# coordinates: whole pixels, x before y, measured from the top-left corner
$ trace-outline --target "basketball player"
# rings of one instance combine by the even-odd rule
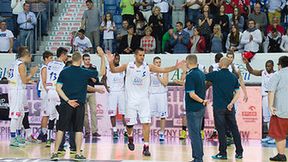
[[[31,55],[27,48],[23,47],[19,47],[19,59],[16,60],[12,65],[9,71],[9,99],[10,105],[9,118],[11,118],[10,127],[11,137],[10,142],[10,146],[14,146],[16,147],[23,146],[25,143],[25,139],[21,137],[21,130],[22,122],[24,115],[24,107],[27,99],[26,98],[26,84],[30,82],[32,78],[38,69],[38,67],[33,67],[30,71],[30,75],[27,75],[26,68],[25,64],[27,64],[31,62]]]
[[[113,62],[114,58],[112,54],[107,54],[108,59],[110,67],[112,73],[120,73],[126,71],[125,92],[127,97],[126,116],[127,125],[128,141],[128,147],[132,152],[135,148],[133,141],[133,127],[137,122],[137,114],[139,115],[140,121],[143,126],[143,133],[144,139],[143,156],[151,156],[149,149],[149,140],[151,117],[149,101],[148,93],[150,82],[150,72],[163,73],[167,73],[176,70],[184,64],[184,61],[178,63],[174,66],[169,67],[165,68],[161,68],[152,64],[147,64],[144,60],[145,54],[143,48],[139,48],[135,50],[135,61],[132,61],[127,64],[123,64],[119,67],[115,67]]]
[[[42,141],[42,142],[46,142],[47,138],[47,126],[49,118],[48,109],[47,89],[46,83],[47,77],[47,66],[53,59],[53,53],[49,51],[45,51],[42,56],[43,60],[44,61],[42,66],[40,69],[40,75],[38,87],[38,91],[40,91],[41,107],[41,117],[42,115],[41,124],[41,131],[38,137],[38,139]]]
[[[264,125],[266,125],[269,130],[269,128],[271,114],[269,110],[268,103],[268,89],[269,81],[272,77],[274,74],[274,62],[271,60],[266,61],[265,66],[265,70],[256,70],[252,68],[247,59],[243,58],[243,61],[245,65],[246,63],[246,67],[249,73],[256,76],[261,76],[262,78],[261,88],[262,90],[262,103],[263,119]],[[266,142],[270,144],[274,144],[275,143],[275,139],[270,138],[272,137],[267,136],[266,138],[262,139],[262,142]]]
[[[56,105],[60,104],[60,100],[58,95],[56,91],[56,83],[60,73],[64,67],[65,66],[65,62],[67,59],[67,54],[68,50],[60,46],[57,50],[57,60],[51,61],[53,62],[48,63],[47,68],[46,79],[47,99],[47,109],[49,117],[48,130],[48,139],[46,143],[46,147],[50,147],[52,141],[51,140],[56,118],[58,118],[58,113],[56,109]]]
[[[165,119],[167,118],[168,114],[168,102],[167,97],[168,87],[167,89],[168,81],[168,73],[150,73],[151,79],[149,90],[149,99],[152,117],[156,117],[160,118],[160,125],[159,140],[160,142],[165,141],[164,133],[165,129]],[[153,64],[158,67],[161,67],[161,58],[156,56],[153,60]]]
[[[128,137],[126,128],[125,113],[125,88],[124,84],[125,78],[125,71],[124,71],[120,73],[112,73],[108,64],[105,69],[103,75],[106,75],[107,78],[106,83],[107,81],[108,95],[108,114],[110,117],[110,119],[112,127],[113,135],[113,139],[118,139],[119,135],[117,131],[116,124],[117,106],[118,108],[118,113],[123,116],[122,117],[122,122],[124,126],[124,137]],[[115,55],[114,53],[114,58],[113,63],[115,67],[119,67],[120,65],[120,55],[116,53]],[[97,48],[98,53],[101,58],[101,60],[106,58],[104,56],[105,54],[102,48]],[[105,60],[104,62],[103,60],[104,64],[102,62],[101,64],[102,70],[105,65]],[[111,52],[106,52],[109,53]]]

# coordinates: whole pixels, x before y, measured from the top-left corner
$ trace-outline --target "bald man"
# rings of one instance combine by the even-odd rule
[[[224,160],[227,159],[227,153],[226,151],[227,147],[227,143],[225,135],[226,125],[227,123],[231,130],[236,148],[236,152],[235,159],[243,159],[243,150],[241,142],[241,138],[236,121],[234,104],[238,99],[240,94],[239,87],[239,83],[237,78],[234,74],[230,72],[228,68],[231,62],[227,57],[223,57],[220,61],[219,65],[221,69],[220,71],[216,71],[206,74],[206,81],[211,82],[213,87],[213,112],[215,125],[218,132],[219,148],[219,153],[211,157],[214,159],[220,159]]]

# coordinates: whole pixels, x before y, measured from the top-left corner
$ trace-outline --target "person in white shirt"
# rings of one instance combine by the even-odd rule
[[[261,76],[262,78],[261,88],[262,94],[262,109],[263,115],[262,113],[263,119],[263,124],[267,129],[267,130],[269,129],[271,114],[269,110],[268,103],[268,92],[269,82],[275,72],[274,69],[274,62],[271,60],[266,61],[265,66],[265,70],[259,70],[253,69],[248,60],[244,58],[243,59],[244,64],[246,64],[246,67],[249,73],[255,76]],[[270,138],[272,137],[267,136],[267,137],[262,139],[262,143],[263,142],[270,144],[274,144],[275,143],[275,139]]]
[[[0,43],[1,41],[0,46],[0,53],[12,53],[13,51],[13,41],[14,37],[13,33],[9,30],[7,28],[6,22],[2,21],[0,23]]]
[[[103,22],[102,21],[100,29],[103,33],[103,36],[105,51],[110,50],[112,53],[113,51],[113,46],[114,34],[115,28],[116,30],[115,24],[113,20],[113,17],[111,13],[106,13],[106,15]]]
[[[126,102],[127,103],[126,110],[127,131],[128,135],[128,147],[132,152],[135,148],[133,136],[133,127],[137,122],[137,116],[139,116],[140,121],[143,126],[144,145],[143,150],[143,156],[151,156],[149,149],[149,140],[151,117],[149,99],[150,74],[151,72],[160,73],[167,73],[178,69],[184,65],[184,61],[178,62],[173,66],[165,68],[161,68],[152,64],[148,64],[144,61],[145,53],[143,49],[139,48],[135,50],[135,60],[130,62],[127,64],[122,64],[121,66],[115,67],[113,62],[114,58],[112,54],[107,54],[108,59],[110,67],[112,73],[120,73],[126,71],[125,92],[127,97]]]
[[[12,16],[12,17],[14,24],[13,23],[14,27],[14,36],[17,37],[19,33],[19,27],[17,23],[18,14],[22,12],[23,12],[23,6],[25,2],[25,0],[11,0]]]
[[[21,131],[22,123],[24,115],[24,107],[27,102],[25,101],[27,100],[26,95],[26,84],[30,83],[31,79],[37,71],[39,67],[32,67],[30,71],[30,74],[28,76],[26,69],[26,64],[31,62],[31,57],[32,57],[29,51],[24,47],[20,47],[19,50],[19,56],[20,58],[13,62],[10,68],[9,73],[9,83],[8,85],[9,89],[8,93],[10,110],[9,111],[9,118],[11,118],[10,127],[11,138],[10,141],[10,146],[19,147],[25,145],[25,139],[21,137]]]
[[[165,127],[165,121],[168,116],[168,101],[167,97],[168,87],[167,89],[168,81],[168,73],[150,73],[151,80],[149,90],[149,99],[151,110],[151,115],[154,117],[160,118],[160,122],[159,141],[161,142],[165,141],[165,135],[164,137]],[[153,64],[156,66],[161,67],[161,58],[157,56],[153,60]]]
[[[262,35],[260,30],[256,28],[256,24],[255,20],[251,19],[248,22],[248,29],[243,32],[241,40],[241,45],[242,43],[244,47],[244,51],[249,51],[255,53],[257,53],[259,50],[259,48],[262,43]]]
[[[93,53],[93,47],[91,43],[91,42],[88,37],[85,36],[85,31],[84,29],[80,29],[78,32],[78,36],[75,39],[73,45],[74,45],[74,49],[75,51],[79,51],[81,53],[85,53],[90,52],[88,53]]]
[[[288,52],[288,28],[286,31],[286,34],[282,36],[280,47],[283,52]]]

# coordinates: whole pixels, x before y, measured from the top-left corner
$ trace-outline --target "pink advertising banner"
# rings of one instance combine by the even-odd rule
[[[243,139],[261,139],[262,129],[262,117],[261,98],[261,94],[260,87],[247,87],[248,95],[249,99],[247,103],[242,102],[243,97],[241,96],[237,107],[237,120],[240,132]],[[168,86],[168,116],[166,125],[167,127],[165,134],[169,137],[179,137],[179,133],[181,129],[181,123],[182,125],[181,116],[184,112],[183,105],[183,87],[177,86]],[[27,95],[29,116],[31,126],[33,130],[33,133],[37,133],[40,126],[41,117],[40,116],[41,106],[39,97],[37,95],[36,89],[36,85],[27,85]],[[98,128],[101,135],[111,135],[111,130],[110,119],[108,115],[107,106],[107,93],[103,94],[96,94],[96,98],[97,104],[94,108],[98,109],[97,110]],[[206,109],[205,118],[205,136],[209,136],[212,132],[214,127],[213,114],[212,101],[212,97],[211,90],[207,90],[207,97],[210,101]],[[159,132],[159,120],[154,118],[151,124],[151,136],[157,136]],[[9,121],[0,121],[0,135],[9,134],[10,130],[9,127]],[[124,131],[121,121],[121,117],[119,117],[117,123],[120,132]],[[134,132],[135,134],[142,135],[141,126],[137,125]],[[7,93],[7,85],[0,85],[0,93]]]

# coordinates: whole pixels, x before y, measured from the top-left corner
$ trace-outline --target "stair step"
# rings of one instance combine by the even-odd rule
[[[67,8],[87,8],[85,3],[66,3],[65,6]]]
[[[69,36],[71,32],[67,31],[53,31],[50,36]]]
[[[53,51],[51,52],[56,51],[57,51],[58,47],[56,46],[49,46],[44,48],[46,49],[44,50]],[[68,51],[69,53],[71,51],[72,47],[68,46],[60,46],[66,48]]]
[[[54,42],[47,42],[48,46],[59,46],[57,47],[62,46],[70,46],[70,44],[71,46],[70,41],[54,41],[56,42],[52,41]]]
[[[63,27],[69,27],[67,26],[72,27],[80,27],[81,25],[81,23],[79,22],[72,22],[66,21],[64,22],[58,22],[57,21],[56,26]]]
[[[67,3],[85,3],[85,0],[66,0]]]
[[[83,13],[75,12],[70,12],[68,13],[62,13],[61,16],[66,17],[81,17],[82,19]]]
[[[60,18],[57,20],[65,22],[67,21],[72,22],[74,21],[75,22],[81,22],[82,18],[83,17],[59,17]]]
[[[70,41],[72,37],[73,36],[49,36],[48,39],[50,41]]]
[[[86,9],[84,8],[65,8],[64,11],[65,12],[69,13],[74,12],[74,13],[79,12],[83,13]]]
[[[63,27],[53,27],[52,30],[55,31],[72,31],[70,32],[74,31],[78,31],[80,27],[74,27],[67,26]]]

